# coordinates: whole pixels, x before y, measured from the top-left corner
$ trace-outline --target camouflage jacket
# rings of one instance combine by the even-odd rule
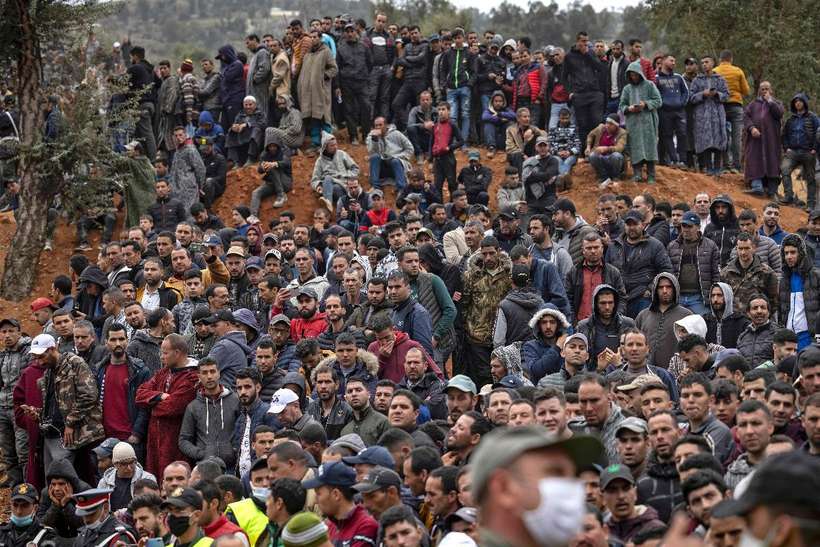
[[[772,317],[777,310],[779,299],[778,275],[768,266],[762,263],[759,257],[755,256],[748,269],[744,271],[741,267],[737,257],[731,259],[721,271],[721,281],[725,282],[732,288],[734,295],[735,310],[745,313],[751,296],[757,293],[764,294],[770,301]]]
[[[508,255],[504,253],[499,253],[499,265],[493,273],[484,268],[483,257],[478,253],[471,257],[468,263],[468,269],[464,277],[464,290],[461,302],[465,323],[466,331],[470,341],[488,346],[492,345],[492,334],[499,304],[511,289],[511,277],[512,263]]]
[[[47,388],[53,376],[54,396],[65,425],[74,429],[74,442],[64,447],[68,449],[76,449],[104,438],[104,430],[102,424],[102,412],[96,379],[88,364],[80,357],[73,353],[60,353],[55,367],[47,369],[44,376],[37,381],[45,402],[47,398]]]

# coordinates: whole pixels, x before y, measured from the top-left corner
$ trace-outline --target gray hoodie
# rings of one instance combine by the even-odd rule
[[[230,470],[234,466],[236,458],[235,451],[231,441],[235,424],[240,411],[240,404],[237,395],[223,386],[222,392],[215,400],[206,396],[200,391],[195,399],[189,403],[185,411],[179,435],[179,448],[187,457],[194,461],[200,461],[211,456],[216,456],[222,459]]]
[[[652,302],[649,308],[642,310],[635,319],[636,327],[647,335],[647,340],[652,351],[646,364],[666,369],[669,365],[671,357],[675,354],[677,346],[677,340],[674,333],[674,323],[680,319],[692,314],[690,310],[678,304],[679,298],[679,286],[677,278],[673,274],[666,272],[662,272],[655,277],[650,287]],[[657,287],[661,279],[667,279],[671,281],[674,290],[673,301],[672,305],[664,312],[660,311]]]
[[[334,136],[328,133],[323,133],[322,137],[320,154],[317,157],[310,183],[311,187],[314,191],[321,187],[322,182],[326,177],[330,177],[335,183],[343,187],[345,186],[345,178],[349,176],[357,177],[359,174],[359,167],[349,154],[340,148],[331,156],[327,155],[325,151],[327,144],[331,139],[335,140]]]
[[[216,360],[219,366],[221,377],[221,383],[231,389],[235,388],[235,377],[238,370],[249,366],[254,356],[254,351],[248,346],[244,332],[236,331],[232,331],[219,338],[209,352],[208,356]]]

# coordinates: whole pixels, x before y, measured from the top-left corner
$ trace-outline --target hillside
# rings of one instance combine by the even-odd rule
[[[767,200],[744,194],[742,177],[738,175],[726,175],[718,181],[704,175],[659,167],[657,171],[658,183],[654,186],[622,182],[617,192],[632,195],[648,190],[658,200],[674,202],[691,200],[697,191],[706,191],[712,196],[726,192],[732,196],[738,209],[749,207],[760,213]],[[35,297],[47,295],[53,276],[68,273],[68,262],[76,243],[74,226],[61,220],[56,233],[53,251],[41,254],[35,293],[27,300],[17,303],[0,300],[0,317],[14,316],[20,318],[27,332],[37,332],[38,328],[31,318],[29,304]],[[320,205],[308,184],[313,165],[313,159],[300,155],[294,158],[294,173],[295,187],[284,210],[294,211],[298,222],[311,223],[313,210]],[[229,173],[227,193],[215,204],[215,211],[224,219],[229,219],[232,206],[249,202],[251,193],[258,183],[258,176],[254,169],[248,168]],[[573,189],[563,194],[575,201],[581,215],[588,219],[595,218],[595,204],[600,193],[591,166],[583,163],[576,166]],[[794,231],[805,224],[806,213],[798,209],[786,207],[782,209],[782,222],[785,230]],[[485,162],[493,170],[494,180],[491,189],[491,208],[495,210],[495,195],[503,175],[505,160],[503,154]],[[14,232],[13,224],[0,224],[0,265],[4,259]],[[367,169],[366,148],[343,143],[341,147],[349,152],[366,173]],[[281,210],[273,210],[269,199],[263,205],[260,216],[264,226]],[[386,193],[387,202],[392,202],[395,195],[393,189],[388,186]],[[466,155],[458,153],[459,168],[467,163]],[[99,243],[99,231],[91,234],[92,245]],[[90,259],[96,258],[96,250],[86,253]],[[364,186],[369,188],[366,174],[362,176]],[[123,218],[118,218],[118,229],[122,228]]]

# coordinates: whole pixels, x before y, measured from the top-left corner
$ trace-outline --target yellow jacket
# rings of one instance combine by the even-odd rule
[[[227,284],[229,280],[229,273],[223,262],[217,257],[212,263],[206,263],[206,268],[201,274],[203,287],[206,288],[213,284]],[[174,288],[184,295],[185,291],[184,280],[176,277],[172,274],[165,282],[165,286]]]
[[[744,73],[742,69],[733,65],[727,61],[723,61],[714,70],[715,73],[721,76],[726,80],[729,91],[729,98],[728,103],[734,103],[743,104],[743,97],[750,95],[751,90]]]
[[[259,509],[251,498],[246,498],[242,500],[228,504],[225,513],[232,514],[238,526],[247,534],[251,545],[256,545],[257,540],[266,529],[269,521],[265,513]]]

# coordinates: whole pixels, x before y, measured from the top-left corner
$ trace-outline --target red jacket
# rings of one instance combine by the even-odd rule
[[[404,380],[405,376],[404,362],[406,354],[410,349],[417,348],[421,350],[424,355],[427,362],[428,369],[434,371],[439,378],[443,379],[443,374],[435,362],[418,342],[410,339],[406,333],[398,331],[394,331],[395,339],[393,350],[390,356],[386,357],[380,353],[378,340],[369,345],[368,351],[378,357],[379,365],[379,370],[378,375],[379,379],[388,379],[398,384]]]
[[[35,361],[31,361],[27,367],[22,370],[18,381],[13,390],[13,403],[15,422],[17,426],[26,430],[28,434],[28,444],[30,448],[28,454],[28,463],[26,469],[26,481],[39,489],[44,487],[44,465],[40,457],[41,451],[36,449],[39,443],[40,432],[38,423],[32,419],[22,411],[21,405],[26,405],[41,409],[43,405],[42,393],[37,384],[38,380],[43,377],[46,369],[42,367]]]
[[[317,338],[327,327],[326,314],[323,312],[316,312],[314,316],[308,319],[300,317],[292,320],[290,331],[290,337],[294,344],[298,342],[303,338]]]
[[[222,535],[231,534],[238,532],[242,533],[247,539],[247,535],[239,526],[228,520],[224,514],[219,514],[218,518],[208,525],[203,527],[203,531],[207,537],[215,539]]]
[[[349,515],[345,518],[340,520],[329,518],[325,520],[329,530],[329,537],[334,546],[357,547],[375,547],[379,528],[377,521],[366,511],[362,505],[356,505]]]
[[[147,451],[145,468],[156,476],[161,476],[166,466],[174,461],[187,459],[178,446],[178,439],[186,407],[195,397],[198,380],[196,367],[186,367],[172,371],[166,367],[162,368],[136,390],[136,405],[150,409],[151,415],[149,420],[146,446]],[[159,398],[165,393],[170,395],[163,400]]]

